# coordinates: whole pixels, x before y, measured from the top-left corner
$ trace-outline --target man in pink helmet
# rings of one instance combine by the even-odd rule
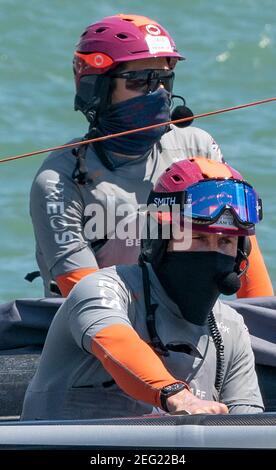
[[[261,201],[254,189],[230,166],[201,157],[175,163],[160,177],[149,197],[148,227],[152,229],[143,235],[140,265],[109,267],[85,277],[77,284],[56,315],[50,327],[37,372],[29,386],[24,401],[22,419],[78,419],[135,416],[163,411],[176,412],[185,410],[190,413],[223,413],[242,414],[263,412],[263,404],[254,367],[254,359],[249,336],[241,315],[218,299],[220,293],[232,294],[239,289],[239,279],[247,262],[247,236],[254,234],[255,226],[262,218]],[[193,227],[189,235],[183,230],[188,220]]]
[[[117,235],[116,228],[122,220],[125,205],[131,206],[134,214],[140,204],[145,204],[150,191],[161,172],[174,161],[199,154],[207,158],[221,161],[222,157],[220,150],[210,135],[203,130],[193,127],[163,126],[135,133],[71,149],[58,150],[50,154],[43,163],[34,180],[31,191],[30,208],[36,241],[36,255],[46,294],[50,295],[58,289],[65,297],[78,280],[102,267],[118,264],[130,264],[137,261],[139,250],[139,240],[135,237],[123,239]],[[84,139],[108,135],[170,120],[175,64],[183,58],[177,51],[173,39],[161,25],[150,19],[142,16],[121,14],[104,18],[86,29],[79,40],[74,57],[74,70],[76,86],[75,108],[85,115],[89,123],[89,130]],[[244,280],[243,296],[272,295],[273,291],[269,277],[257,245],[253,243],[252,252],[256,259],[250,264],[257,269],[258,276],[248,273]],[[103,212],[95,224],[93,217],[95,212],[99,213],[99,207]]]

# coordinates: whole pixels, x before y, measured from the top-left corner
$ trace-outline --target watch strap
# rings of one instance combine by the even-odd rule
[[[189,388],[185,383],[181,382],[179,382],[163,387],[160,391],[160,400],[161,406],[164,411],[169,412],[169,410],[166,402],[169,397],[176,394],[185,389],[189,389]]]

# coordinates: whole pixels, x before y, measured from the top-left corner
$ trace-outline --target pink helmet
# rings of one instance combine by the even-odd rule
[[[156,57],[166,57],[172,60],[173,65],[177,60],[184,59],[177,51],[174,41],[167,31],[158,23],[144,16],[134,15],[119,14],[112,16],[106,17],[94,24],[89,25],[81,36],[79,43],[77,45],[74,60],[74,67],[77,87],[82,76],[92,74],[103,74],[123,62]]]
[[[243,180],[242,176],[238,171],[231,167],[226,163],[217,162],[217,161],[198,156],[188,159],[179,161],[174,163],[161,174],[154,187],[154,191],[160,191],[168,192],[183,191],[191,185],[208,178],[233,178]]]
[[[104,111],[110,100],[111,90],[111,80],[107,73],[115,69],[118,65],[124,62],[157,57],[167,57],[170,68],[173,68],[177,60],[184,59],[176,50],[175,43],[167,31],[158,23],[144,16],[120,14],[107,17],[94,24],[89,25],[81,36],[80,40],[76,47],[73,64],[76,86],[75,110],[81,110],[91,124],[96,125],[98,113]]]
[[[262,205],[257,193],[243,178],[240,173],[227,164],[202,157],[193,157],[193,158],[180,161],[172,164],[159,178],[150,194],[148,199],[149,209],[147,233],[141,240],[141,257],[152,263],[158,263],[166,250],[168,240],[162,239],[162,223],[171,225],[172,221],[171,207],[179,203],[182,217],[192,218],[193,230],[203,231],[213,233],[222,233],[239,236],[238,249],[244,253],[246,237],[255,233],[255,226],[262,218]],[[157,223],[158,236],[152,237],[149,233],[150,221],[153,217]],[[153,203],[154,212],[151,211]],[[165,213],[160,207],[165,208]]]
[[[166,194],[186,191],[190,193],[190,197],[192,201],[192,219],[194,229],[203,231],[216,233],[220,232],[228,234],[239,235],[252,235],[255,231],[255,223],[262,219],[261,210],[257,215],[256,210],[257,201],[260,205],[262,203],[252,187],[245,182],[241,174],[236,170],[226,163],[219,162],[202,157],[195,157],[190,159],[181,161],[174,163],[160,176],[155,185],[153,192],[162,193]],[[224,212],[226,212],[227,216],[223,224]],[[199,185],[200,182],[209,182],[208,186],[207,184]],[[238,206],[243,204],[242,209]],[[233,183],[237,180],[237,184]]]

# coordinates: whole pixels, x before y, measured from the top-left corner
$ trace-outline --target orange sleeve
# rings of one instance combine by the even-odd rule
[[[63,297],[67,297],[71,290],[78,281],[87,275],[94,272],[98,270],[98,268],[82,268],[57,276],[55,280],[56,280],[58,286],[61,292]]]
[[[273,287],[260,250],[257,240],[255,236],[250,236],[250,239],[252,246],[251,252],[249,256],[249,266],[247,272],[241,276],[241,287],[238,292],[237,295],[238,298],[254,297],[265,296],[273,296],[274,294]]]
[[[101,362],[103,366],[112,376],[120,388],[126,393],[137,400],[141,400],[156,406],[161,407],[160,400],[160,391],[162,387],[182,381],[175,378],[169,373],[156,353],[152,350],[150,346],[141,339],[135,330],[126,325],[118,324],[114,324],[100,330],[95,336],[92,341],[92,352]]]

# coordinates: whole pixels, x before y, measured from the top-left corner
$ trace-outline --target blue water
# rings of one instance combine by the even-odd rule
[[[0,124],[0,158],[16,154],[61,144],[76,136],[82,135],[86,130],[86,122],[82,115],[73,111],[73,99],[74,89],[71,67],[73,49],[84,27],[105,15],[121,12],[142,14],[158,20],[173,34],[179,50],[188,59],[178,65],[175,91],[183,95],[196,114],[261,99],[276,96],[275,76],[276,56],[276,4],[274,0],[223,0],[216,4],[201,0],[188,1],[178,0],[151,2],[106,0],[100,3],[86,0],[76,1],[0,0],[0,7],[0,103],[1,107]],[[256,107],[198,120],[197,125],[209,131],[221,146],[226,159],[240,170],[258,189],[263,199],[265,219],[257,230],[259,240],[276,289],[276,266],[275,262],[276,216],[275,210],[276,194],[276,137],[275,128],[276,102]],[[41,281],[37,280],[31,286],[23,278],[26,272],[36,269],[32,229],[28,211],[28,195],[32,179],[44,156],[35,156],[30,158],[0,165],[0,211],[1,217],[0,252],[0,301],[18,297],[33,297],[42,295]]]

